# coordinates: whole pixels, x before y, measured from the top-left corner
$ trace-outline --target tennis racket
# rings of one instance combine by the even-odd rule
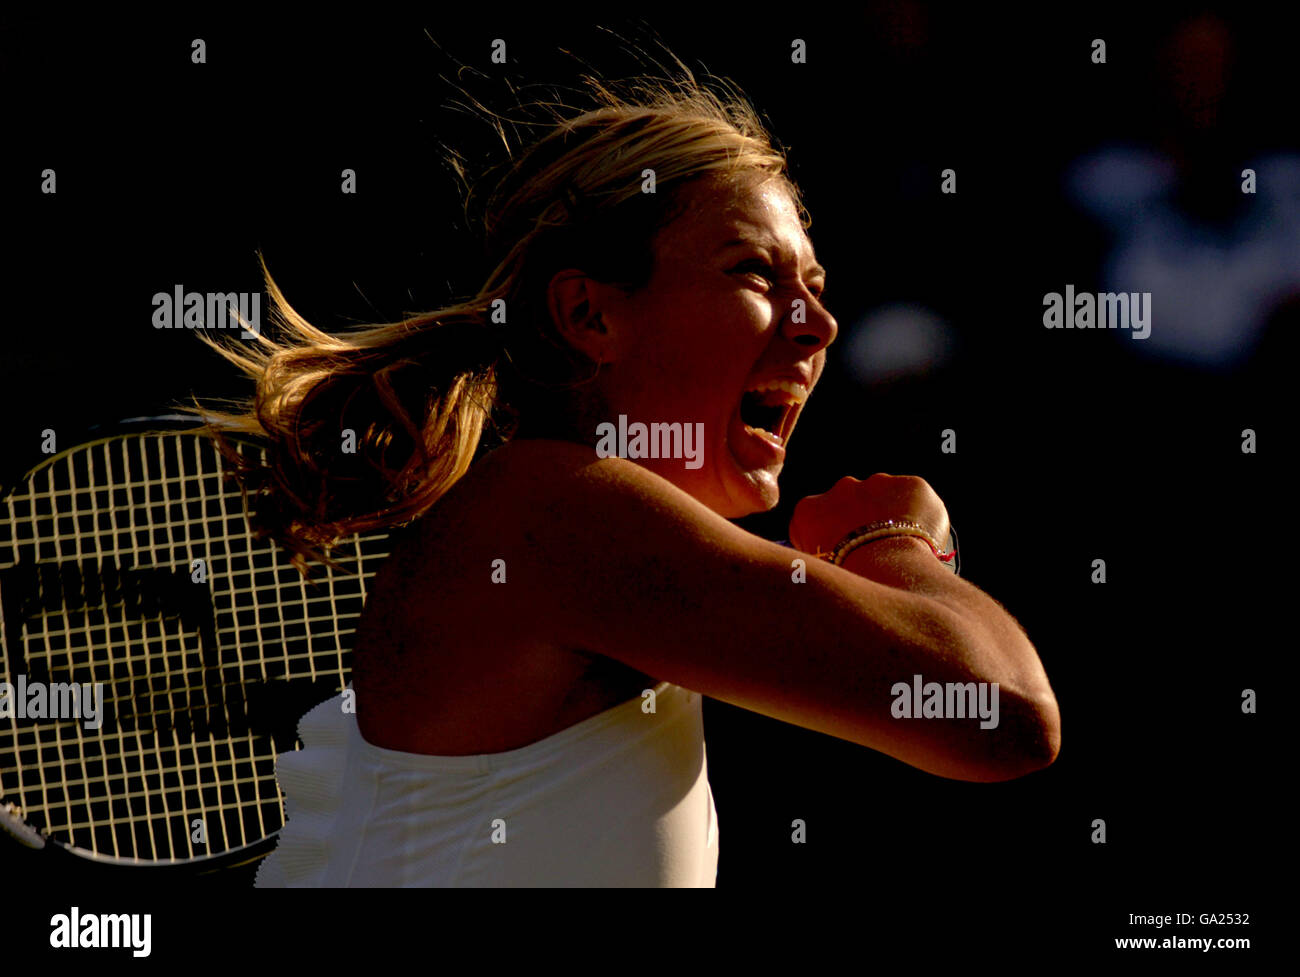
[[[192,864],[207,872],[249,861],[269,851],[285,816],[275,777],[275,755],[296,748],[296,723],[308,708],[340,692],[350,679],[350,646],[369,581],[388,552],[388,533],[356,536],[332,553],[342,569],[316,566],[306,581],[271,540],[255,536],[237,484],[223,476],[227,467],[212,441],[195,431],[193,418],[179,416],[130,420],[43,460],[0,496],[0,826],[20,844],[68,852],[95,861],[144,866]],[[231,439],[241,453],[261,451],[250,442]]]

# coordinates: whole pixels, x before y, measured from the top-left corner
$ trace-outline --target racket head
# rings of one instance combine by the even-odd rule
[[[8,715],[0,715],[0,808],[12,804],[0,827],[30,847],[34,837],[91,860],[136,865],[230,863],[268,852],[285,817],[274,775],[275,754],[296,747],[296,720],[312,705],[339,692],[350,678],[350,635],[365,599],[365,585],[383,558],[387,533],[356,537],[335,553],[341,568],[314,567],[305,581],[273,542],[254,535],[238,486],[223,477],[225,465],[211,440],[197,433],[193,416],[169,415],[102,425],[31,467],[0,494],[0,678],[12,689]],[[93,730],[75,706],[97,682],[102,687],[99,726]],[[29,681],[47,688],[46,707],[19,710],[18,684]],[[250,442],[231,439],[240,451],[260,450]]]

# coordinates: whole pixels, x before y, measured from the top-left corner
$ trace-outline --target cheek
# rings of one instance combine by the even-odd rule
[[[679,291],[647,309],[634,342],[624,350],[631,368],[623,377],[623,394],[653,413],[671,412],[674,416],[712,417],[722,411],[729,412],[736,404],[739,392],[771,338],[771,308],[761,295],[725,290],[712,292],[688,289]]]
[[[817,353],[813,361],[813,375],[812,379],[814,388],[819,382],[825,369],[826,359],[826,352],[823,350]]]

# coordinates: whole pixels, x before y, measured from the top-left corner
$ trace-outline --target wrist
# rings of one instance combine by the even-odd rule
[[[940,567],[929,544],[919,537],[906,535],[892,535],[858,546],[847,553],[839,566],[858,575],[883,583],[902,586],[915,580],[917,571],[926,568],[932,569]]]
[[[960,615],[968,615],[970,606],[970,591],[978,592],[958,579],[946,564],[936,559],[928,544],[918,537],[894,536],[858,547],[846,555],[840,566],[860,577],[928,600]]]
[[[886,519],[864,525],[847,535],[829,552],[818,552],[817,556],[825,558],[836,565],[843,565],[845,559],[854,551],[868,544],[875,543],[888,538],[902,536],[917,538],[923,541],[938,560],[955,575],[960,573],[955,530],[949,527],[947,549],[943,548],[933,535],[917,521],[909,519]]]

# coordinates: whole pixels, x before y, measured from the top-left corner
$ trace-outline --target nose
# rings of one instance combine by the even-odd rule
[[[792,309],[783,321],[782,330],[785,336],[797,344],[814,352],[824,349],[834,341],[838,332],[837,320],[810,292],[808,297],[802,300],[802,315],[799,301],[792,303]]]

